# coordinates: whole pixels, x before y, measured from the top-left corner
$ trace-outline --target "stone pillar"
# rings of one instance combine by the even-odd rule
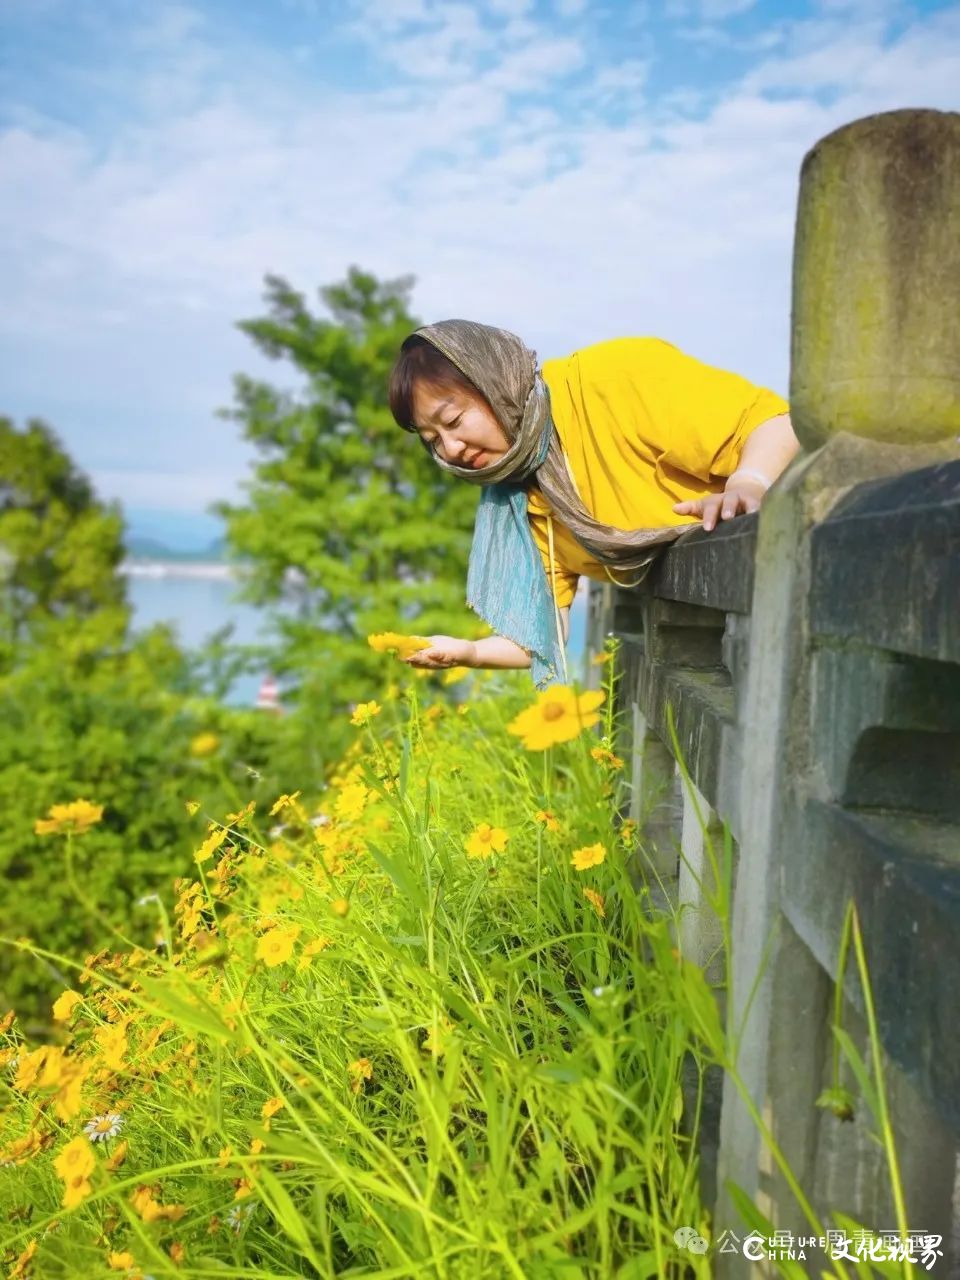
[[[817,793],[819,763],[809,756],[814,699],[809,624],[810,530],[857,484],[957,456],[960,424],[960,115],[904,110],[859,121],[823,139],[803,161],[794,265],[791,394],[791,416],[806,453],[797,458],[761,508],[745,687],[737,712],[744,744],[737,802],[740,870],[733,908],[729,1014],[739,1034],[738,1068],[743,1085],[801,1179],[815,1168],[820,1114],[815,1104],[820,1035],[831,997],[830,977],[786,924],[782,911],[782,867],[804,863],[806,831],[799,819],[806,796]],[[724,1182],[736,1183],[778,1226],[796,1218],[740,1093],[727,1076],[723,1092],[715,1230],[744,1230]],[[752,1266],[739,1254],[716,1254],[717,1280],[752,1275]]]
[[[790,402],[793,425],[804,447],[814,448],[839,431],[900,445],[960,437],[960,113],[902,109],[859,120],[823,138],[804,158],[801,173],[794,258]]]

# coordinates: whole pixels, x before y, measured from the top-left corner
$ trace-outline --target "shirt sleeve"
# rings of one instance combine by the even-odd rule
[[[555,555],[552,580],[546,517],[531,513],[528,517],[533,536],[543,562],[548,584],[553,589],[557,606],[563,608],[571,604],[575,596],[579,580],[579,573],[568,568],[564,565],[557,554],[556,537],[557,525],[554,521],[554,532],[555,536],[554,551]]]
[[[663,341],[653,340],[648,349],[647,367],[643,372],[652,417],[659,422],[663,451],[658,460],[706,482],[731,475],[737,468],[747,437],[764,422],[789,411],[788,402],[774,392],[732,372],[701,362]]]

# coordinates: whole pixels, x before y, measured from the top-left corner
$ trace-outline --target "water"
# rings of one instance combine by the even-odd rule
[[[230,621],[234,624],[233,640],[240,645],[265,642],[268,632],[266,611],[236,599],[236,585],[220,566],[178,566],[162,566],[168,572],[151,574],[141,571],[127,575],[127,585],[135,629],[144,629],[158,622],[166,622],[175,629],[181,648],[197,651],[214,632]],[[571,608],[570,635],[567,652],[571,678],[577,677],[585,642],[586,614],[586,592],[580,591]],[[227,701],[234,705],[251,705],[255,700],[263,676],[262,672],[241,677],[234,683]]]

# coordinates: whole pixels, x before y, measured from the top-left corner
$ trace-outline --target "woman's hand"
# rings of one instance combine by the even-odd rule
[[[767,488],[762,482],[734,475],[722,493],[708,494],[700,498],[674,504],[672,510],[678,514],[688,514],[702,517],[704,531],[711,531],[716,525],[718,518],[725,520],[758,510]]]
[[[442,635],[429,636],[431,647],[419,650],[403,660],[412,666],[431,668],[447,668],[457,666],[472,667],[476,665],[476,657],[475,642]]]

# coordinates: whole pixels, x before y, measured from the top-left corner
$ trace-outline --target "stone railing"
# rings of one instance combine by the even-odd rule
[[[678,945],[716,983],[730,1025],[739,1028],[739,1075],[818,1214],[840,1211],[877,1232],[898,1227],[886,1158],[854,1076],[844,1065],[841,1080],[859,1099],[851,1120],[815,1103],[833,1081],[833,1013],[843,921],[852,899],[862,930],[883,1056],[884,1077],[910,1229],[945,1237],[934,1274],[958,1274],[960,1110],[960,242],[960,115],[904,110],[860,121],[823,140],[807,157],[802,170],[794,274],[791,413],[803,449],[766,498],[760,513],[683,535],[636,590],[590,584],[587,652],[595,655],[611,632],[621,639],[619,699],[632,769],[631,811],[642,827],[651,876],[679,909]],[[735,1182],[778,1228],[809,1236],[810,1230],[730,1077],[713,1077],[700,1137],[705,1196],[715,1206],[714,1231],[745,1232],[725,1185]],[[720,849],[724,825],[734,840],[730,970],[725,972],[719,925],[704,904],[713,887],[705,841]],[[864,998],[855,963],[846,963],[840,1022],[867,1063],[870,1059]],[[714,1258],[718,1277],[763,1274],[733,1250]],[[682,785],[669,727],[670,715],[691,786]]]

